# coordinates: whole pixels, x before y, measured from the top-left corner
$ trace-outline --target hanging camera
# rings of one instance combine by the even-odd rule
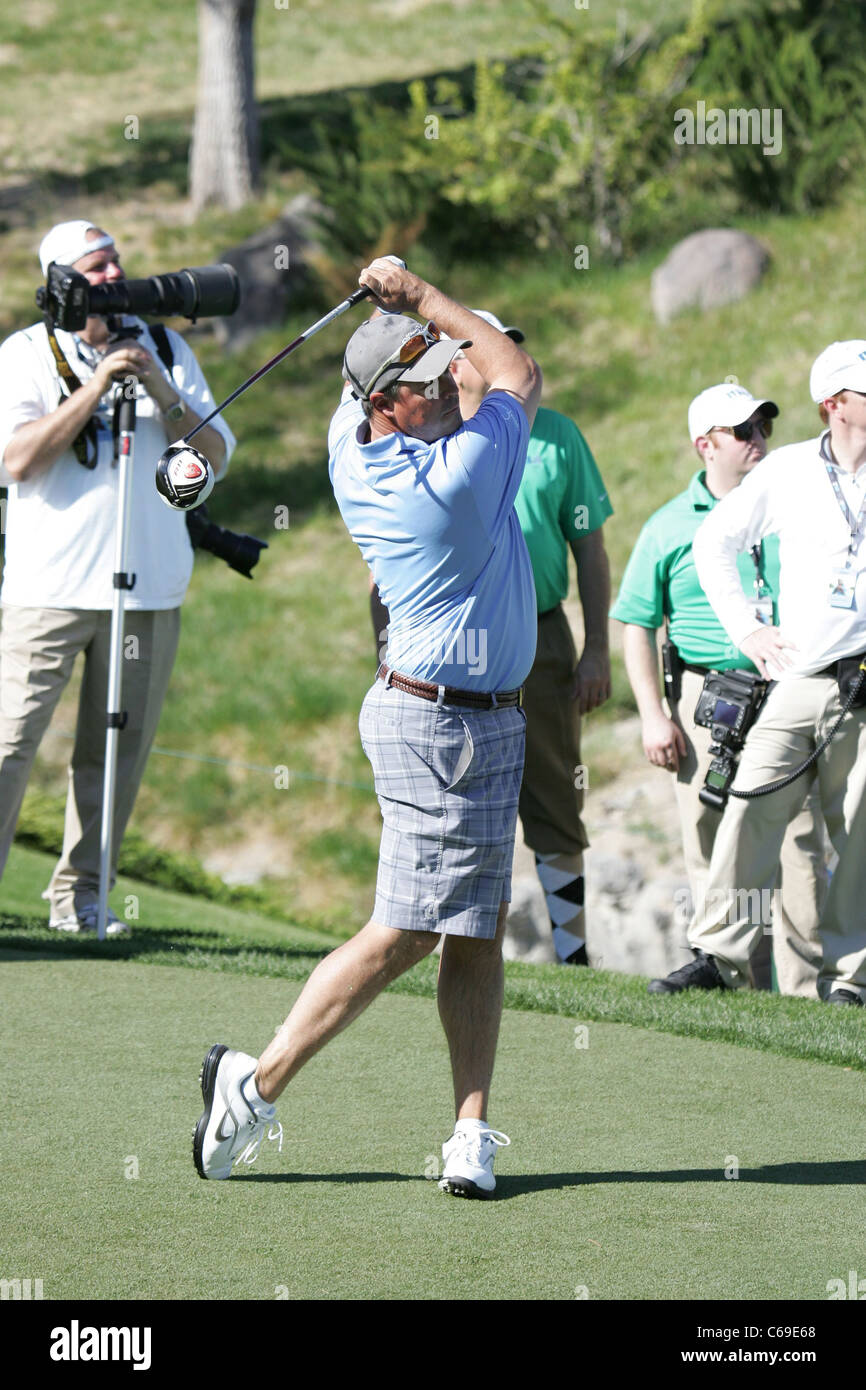
[[[721,811],[725,807],[737,769],[738,756],[744,745],[746,735],[755,721],[772,683],[742,670],[708,671],[694,714],[694,722],[710,729],[712,742],[709,749],[712,759],[699,795],[700,802]]]

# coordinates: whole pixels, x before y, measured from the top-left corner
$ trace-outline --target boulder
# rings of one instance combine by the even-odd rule
[[[515,960],[540,964],[557,962],[550,921],[547,911],[543,890],[536,876],[527,874],[513,877],[511,901],[507,919],[503,955],[506,960]]]
[[[654,271],[651,281],[651,299],[653,311],[658,322],[667,323],[678,314],[692,308],[704,311],[739,300],[759,282],[769,263],[769,252],[757,239],[744,232],[731,229],[708,229],[690,235],[677,244],[663,263]]]
[[[229,318],[215,318],[212,322],[215,335],[220,343],[231,350],[244,346],[264,327],[283,322],[293,298],[306,282],[308,253],[316,243],[316,219],[322,211],[321,207],[310,195],[299,195],[287,205],[278,219],[236,246],[228,249],[219,259],[235,267],[241,283],[241,300],[239,310]]]

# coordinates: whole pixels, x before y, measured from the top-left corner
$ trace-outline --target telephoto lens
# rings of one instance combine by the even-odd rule
[[[191,544],[194,548],[205,550],[224,561],[236,572],[247,578],[252,578],[252,570],[259,560],[261,551],[268,547],[268,543],[245,533],[235,533],[211,521],[206,507],[202,506],[199,510],[187,514],[187,527]]]
[[[84,275],[70,267],[54,262],[48,268],[46,284],[36,292],[37,303],[62,330],[76,332],[85,328],[88,315],[107,316],[113,314],[181,316],[194,320],[199,317],[226,316],[234,313],[240,303],[240,284],[235,268],[227,264],[190,268],[142,279],[123,279],[92,287]]]

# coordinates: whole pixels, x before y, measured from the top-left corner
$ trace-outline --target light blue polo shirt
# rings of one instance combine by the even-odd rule
[[[391,617],[386,663],[401,674],[454,688],[490,692],[512,690],[524,682],[534,659],[537,629],[535,593],[529,555],[513,505],[524,471],[529,433],[528,419],[520,403],[502,390],[488,393],[476,414],[455,433],[432,444],[399,433],[361,444],[368,428],[360,403],[349,397],[334,414],[329,431],[330,476],[342,518],[371,571]]]

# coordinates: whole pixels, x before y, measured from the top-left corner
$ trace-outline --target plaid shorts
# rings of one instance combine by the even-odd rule
[[[510,900],[512,858],[524,756],[525,716],[519,707],[484,710],[437,704],[390,687],[378,679],[363,700],[359,724],[362,746],[372,765],[383,821],[375,902],[371,918],[391,928],[493,939],[501,902]]]

